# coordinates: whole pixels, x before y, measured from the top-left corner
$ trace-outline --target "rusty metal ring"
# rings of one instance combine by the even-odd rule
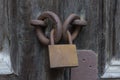
[[[85,21],[81,21],[79,16],[75,14],[71,14],[65,21],[63,25],[63,37],[66,41],[68,39],[67,35],[65,34],[67,34],[67,30],[69,30],[70,26],[68,25],[73,24],[75,26],[75,30],[74,31],[71,35],[72,40],[74,40],[77,36],[81,28],[80,26],[86,25],[86,22]]]
[[[56,26],[54,29],[55,29],[54,35],[55,43],[56,43],[61,39],[62,33],[62,24],[58,16],[54,13],[50,11],[46,11],[42,13],[38,18],[38,20],[42,20],[43,21],[48,18],[53,21]],[[45,36],[43,31],[42,31],[41,27],[37,28],[36,27],[37,35],[39,39],[43,44],[48,45],[50,42],[50,40]]]

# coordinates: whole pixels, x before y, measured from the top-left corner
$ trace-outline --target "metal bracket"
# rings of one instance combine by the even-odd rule
[[[97,63],[97,55],[95,54],[96,53],[91,50],[78,50],[78,57],[79,63],[79,67],[73,68],[71,70],[71,80],[99,80],[97,79],[98,77],[97,73],[98,75]]]

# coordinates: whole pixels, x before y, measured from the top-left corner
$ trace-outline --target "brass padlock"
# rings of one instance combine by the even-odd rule
[[[78,58],[77,53],[76,46],[72,44],[71,36],[70,32],[67,32],[68,38],[69,38],[69,42],[70,44],[56,45],[54,45],[54,39],[53,38],[54,30],[52,30],[50,36],[50,42],[51,44],[49,46],[49,56],[50,64],[50,68],[54,68],[69,67],[74,67],[78,66]]]

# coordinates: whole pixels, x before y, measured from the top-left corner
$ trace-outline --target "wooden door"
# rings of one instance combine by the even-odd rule
[[[120,37],[119,33],[120,29],[120,0],[0,0],[0,80],[70,80],[70,76],[68,75],[70,74],[69,69],[53,71],[55,70],[49,70],[48,51],[47,46],[43,46],[39,41],[36,35],[34,27],[30,25],[30,20],[35,19],[37,19],[38,15],[42,13],[44,11],[49,10],[54,12],[58,15],[59,15],[62,21],[63,22],[71,13],[75,13],[79,15],[81,17],[87,20],[87,26],[83,28],[74,42],[76,45],[78,50],[79,49],[90,49],[94,51],[98,54],[98,65],[99,73],[98,75],[99,79],[118,80],[119,80],[120,76],[120,62],[119,60],[120,56],[119,51],[120,53]]]

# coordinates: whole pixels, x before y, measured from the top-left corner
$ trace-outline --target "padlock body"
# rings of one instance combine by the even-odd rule
[[[78,58],[77,53],[76,46],[72,44],[68,44],[70,45],[49,45],[49,56],[50,64],[50,68],[54,68],[67,67],[74,67],[78,66]]]

